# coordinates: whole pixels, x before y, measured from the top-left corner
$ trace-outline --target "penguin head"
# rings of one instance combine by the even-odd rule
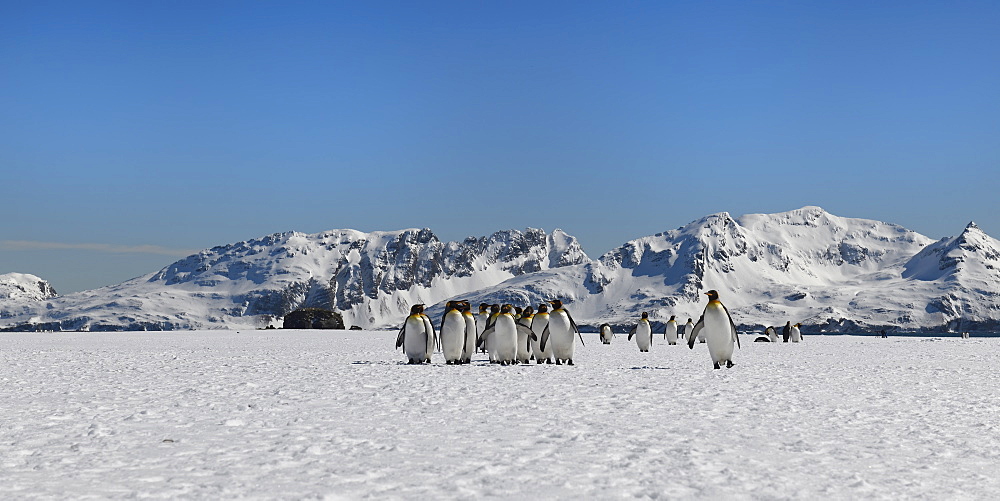
[[[552,301],[548,301],[548,303],[552,305],[553,309],[556,310],[561,309],[563,306],[561,300],[554,300]]]
[[[411,305],[410,315],[419,314],[423,312],[424,306],[423,304],[416,304],[412,306]]]
[[[504,304],[500,309],[500,313],[504,313],[509,314],[513,311],[513,306],[509,304]]]
[[[694,322],[693,321],[692,317],[691,319],[690,317],[687,322],[690,323]]]
[[[641,317],[643,319],[648,319],[648,313],[646,312],[642,312]]]
[[[547,313],[548,311],[548,305],[544,303],[538,305],[538,313]]]
[[[524,308],[522,312],[522,316],[528,316],[533,315],[534,311],[533,307],[529,306],[528,306]]]
[[[669,320],[671,321],[675,321],[675,315],[671,315],[671,316]]]
[[[524,312],[523,311],[521,307],[514,307],[514,312],[519,315],[520,315]]]
[[[458,303],[460,302],[456,301],[447,301],[445,311],[447,312],[452,310],[456,310],[459,308]]]
[[[496,304],[494,304],[490,306],[490,309],[491,313],[498,313],[502,310],[501,309],[500,305]]]
[[[718,301],[719,299],[719,295],[717,291],[715,290],[711,290],[705,293],[708,297],[710,301]]]
[[[481,303],[479,306],[479,310],[481,313],[485,313],[489,307],[489,305],[485,303]]]

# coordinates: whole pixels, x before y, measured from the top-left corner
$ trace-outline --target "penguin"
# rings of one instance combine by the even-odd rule
[[[634,335],[640,352],[648,352],[653,342],[652,331],[647,312],[642,312],[641,318],[636,326],[631,329],[628,338],[630,341]]]
[[[428,337],[428,341],[426,351],[426,357],[429,362],[431,360],[431,356],[434,352],[436,346],[440,351],[440,339],[437,333],[434,329],[431,319],[424,312],[424,305],[420,305],[420,315],[425,324],[425,330],[432,334]]]
[[[533,316],[531,321],[530,328],[537,337],[532,340],[531,349],[537,364],[545,363],[549,364],[553,363],[552,347],[549,344],[544,351],[541,347],[540,339],[548,324],[549,320],[548,305],[543,303],[538,306],[538,311]]]
[[[714,369],[720,369],[720,363],[725,362],[728,369],[733,366],[732,358],[734,343],[739,348],[739,339],[735,325],[727,309],[719,300],[719,296],[717,290],[711,290],[706,293],[709,300],[688,341],[689,348],[693,349],[695,342],[703,334],[708,345],[709,353],[713,361]]]
[[[682,338],[690,337],[693,331],[694,325],[693,319],[691,318],[690,317],[684,327],[684,331],[683,335],[679,336]]]
[[[488,354],[490,363],[498,363],[498,359],[496,353],[492,340],[487,340],[483,334],[479,337],[483,340],[482,345],[484,349]],[[501,306],[497,304],[490,305],[490,312],[487,320],[485,324],[484,334],[494,323],[501,312]]]
[[[532,355],[531,349],[531,345],[528,334],[532,332],[530,327],[533,316],[533,308],[530,305],[522,310],[520,315],[516,320],[518,324],[528,328],[527,329],[518,331],[517,360],[520,363],[529,363]]]
[[[447,365],[461,364],[466,347],[466,323],[463,315],[460,309],[460,301],[448,301],[441,321],[439,335],[442,351]]]
[[[580,337],[581,345],[585,346],[582,335],[570,314],[563,306],[561,300],[548,301],[553,309],[549,316],[549,321],[543,333],[539,347],[544,350],[550,341],[552,350],[557,365],[561,365],[564,361],[569,365],[574,365],[573,358],[575,347],[574,332]]]
[[[478,340],[481,336],[483,331],[484,331],[489,318],[489,305],[485,303],[481,303],[479,306],[479,311],[477,315],[476,330],[476,339]]]
[[[769,342],[776,343],[778,342],[778,337],[776,329],[773,325],[766,328],[765,333],[767,335]]]
[[[424,305],[418,304],[411,307],[410,314],[403,323],[396,340],[396,348],[402,347],[409,364],[415,364],[430,363],[430,357],[427,351],[427,346],[431,344],[434,337],[433,328],[428,329],[422,314]]]
[[[605,323],[600,326],[600,338],[603,344],[610,344],[614,334],[611,327],[609,323]]]
[[[460,311],[462,312],[466,327],[465,332],[465,348],[463,351],[462,363],[467,364],[471,363],[472,356],[475,351],[475,347],[478,334],[477,330],[478,328],[475,316],[471,311],[471,306],[469,301],[464,300],[460,302]]]
[[[674,315],[672,315],[666,324],[664,332],[664,338],[668,343],[670,345],[677,345],[678,333],[677,322]]]
[[[792,326],[790,330],[790,341],[794,343],[799,343],[802,339],[800,328],[802,324],[798,323]]]
[[[789,342],[790,335],[792,326],[790,321],[788,321],[782,330],[782,334],[783,342],[785,343]]]
[[[494,319],[491,326],[484,331],[481,342],[488,342],[492,337],[493,351],[491,355],[495,352],[498,363],[502,365],[509,365],[517,362],[518,340],[520,333],[524,333],[527,341],[536,336],[530,329],[516,322],[513,317],[511,305],[505,304],[498,315]]]

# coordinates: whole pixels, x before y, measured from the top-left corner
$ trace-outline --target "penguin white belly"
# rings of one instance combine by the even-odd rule
[[[442,349],[446,362],[454,363],[461,360],[465,346],[465,335],[466,325],[462,313],[456,310],[451,310],[444,318],[442,328],[440,334]]]
[[[502,315],[495,320],[494,331],[490,338],[494,340],[494,347],[498,361],[510,363],[515,360],[517,353],[517,342],[518,336],[515,322],[511,316],[507,315]]]
[[[794,326],[791,329],[790,336],[791,342],[796,343],[800,342],[801,340],[801,332],[799,328]]]
[[[425,324],[422,318],[418,316],[411,316],[406,319],[404,330],[403,350],[408,360],[423,363],[428,357],[426,352],[427,346],[427,337],[425,333]]]
[[[678,337],[677,332],[677,326],[676,322],[670,321],[666,324],[665,333],[666,341],[671,345],[676,345]]]
[[[600,334],[601,341],[605,344],[610,344],[613,334],[611,328],[607,326],[602,327]]]
[[[732,337],[732,328],[727,312],[720,306],[710,305],[705,311],[704,322],[706,323],[699,334],[704,334],[708,347],[709,352],[713,362],[717,362],[725,360],[731,360],[734,350],[734,341]]]
[[[693,322],[689,322],[685,324],[684,335],[686,337],[691,335],[693,331],[694,327],[694,326]]]
[[[574,354],[575,348],[574,332],[568,316],[564,312],[550,314],[549,322],[549,335],[548,344],[551,344],[553,356],[558,360],[572,360]]]
[[[531,355],[529,337],[527,333],[519,330],[517,334],[517,350],[516,357],[519,362],[526,363],[530,360]],[[524,323],[519,321],[518,323],[524,326]],[[530,329],[530,325],[526,325]]]
[[[464,313],[463,316],[465,323],[466,339],[462,359],[466,363],[470,361],[475,350],[477,335],[477,325],[474,316],[470,313]]]
[[[640,322],[637,326],[635,335],[638,348],[642,351],[649,351],[651,345],[652,335],[652,330],[650,324],[647,322]]]
[[[545,328],[548,324],[550,316],[546,313],[541,313],[535,315],[532,321],[531,328],[535,334],[537,339],[531,341],[532,352],[534,353],[536,361],[550,361],[553,356],[552,347],[552,343],[548,342],[544,351],[540,346],[540,341]]]

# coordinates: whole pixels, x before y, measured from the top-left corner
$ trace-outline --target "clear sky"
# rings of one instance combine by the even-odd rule
[[[341,227],[366,231],[428,226],[445,241],[511,228],[560,228],[577,237],[593,258],[631,239],[670,229],[715,212],[770,213],[816,204],[837,215],[891,221],[935,238],[958,234],[971,219],[996,238],[1000,231],[1000,1],[800,2],[795,1],[629,2],[256,2],[240,1],[0,2],[0,222],[0,272],[32,273],[48,280],[61,293],[100,287],[152,272],[196,250],[289,230],[312,233]]]

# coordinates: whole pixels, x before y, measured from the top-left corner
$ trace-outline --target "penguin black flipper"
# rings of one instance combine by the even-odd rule
[[[544,352],[550,333],[549,327],[547,324],[543,331],[542,336],[540,340],[540,349]]]
[[[522,324],[516,324],[516,329],[519,334],[525,334],[528,339],[526,340],[527,350],[530,351],[530,341],[533,340],[537,341],[538,339],[532,330],[526,326]]]
[[[484,331],[477,341],[476,347],[480,347],[484,346],[487,338],[490,335],[495,331],[495,328],[491,327],[484,330]]]
[[[637,325],[636,325],[629,331],[628,339],[630,342],[635,333],[637,329]]]
[[[695,325],[691,333],[688,337],[688,344],[690,349],[693,349],[694,344],[697,342],[698,335],[704,327],[704,312]]]
[[[722,305],[723,309],[726,313],[730,323],[731,327],[731,332],[732,336],[736,343],[737,348],[741,349],[736,327],[725,305]]]
[[[398,334],[395,346],[398,350],[403,344],[404,337],[405,333],[405,320]]]

